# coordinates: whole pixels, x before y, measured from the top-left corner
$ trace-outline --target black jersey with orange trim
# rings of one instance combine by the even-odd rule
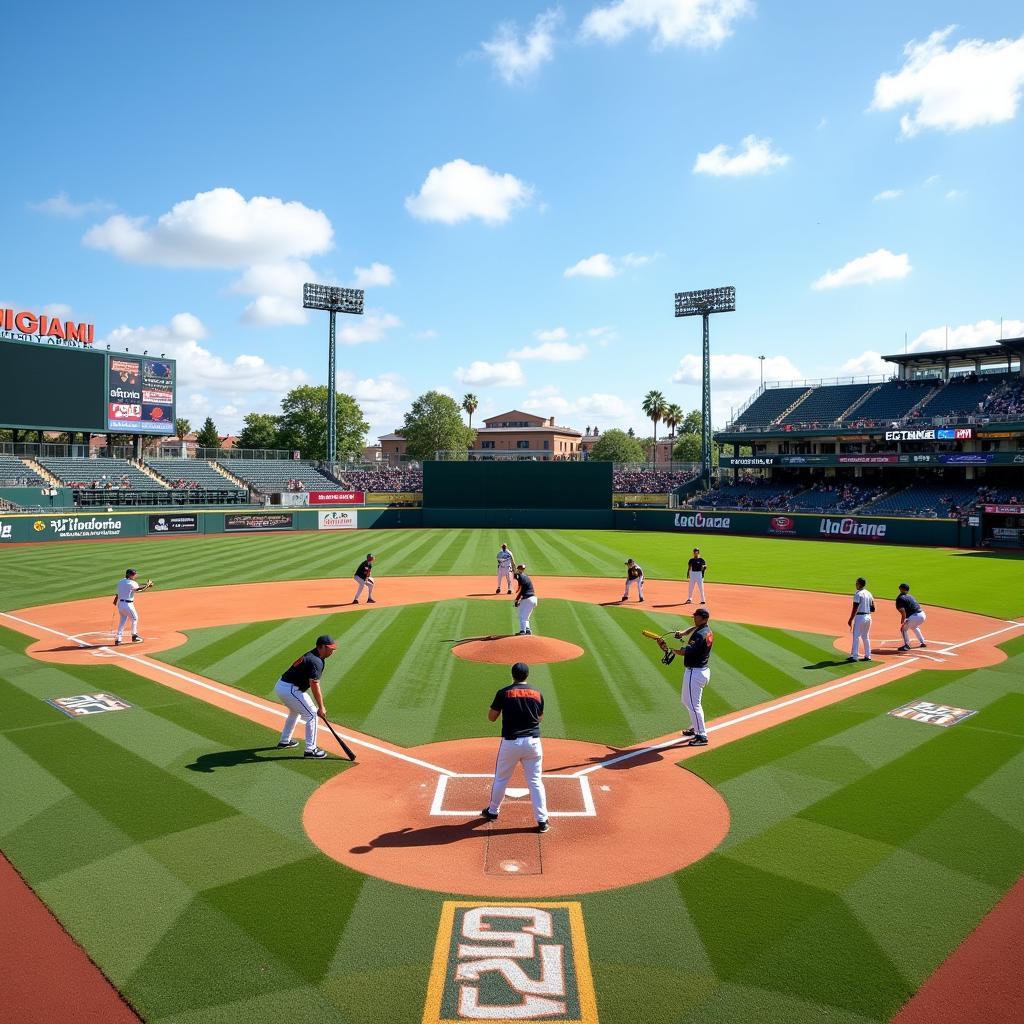
[[[498,690],[491,705],[491,709],[499,713],[502,719],[502,738],[507,739],[515,739],[527,736],[540,737],[540,720],[544,710],[544,699],[541,692],[526,682],[514,682]]]
[[[692,633],[688,643],[683,652],[684,666],[688,668],[702,668],[708,666],[714,639],[711,628],[706,623]]]
[[[324,668],[324,662],[314,649],[306,653],[294,661],[291,666],[282,673],[281,680],[291,684],[301,691],[306,691],[310,688],[311,682],[321,679]]]

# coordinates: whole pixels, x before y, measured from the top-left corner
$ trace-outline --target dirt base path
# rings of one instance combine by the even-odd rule
[[[138,1024],[139,1019],[95,964],[64,930],[4,856],[0,855],[0,950],[3,956],[2,979],[3,1006],[1,1015],[5,1021],[78,1022],[82,1024]]]

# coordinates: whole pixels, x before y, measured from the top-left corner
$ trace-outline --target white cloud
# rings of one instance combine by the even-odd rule
[[[991,344],[999,340],[1001,328],[1003,338],[1024,337],[1024,320],[1016,319],[1005,319],[1001,322],[993,320],[985,320],[949,328],[942,326],[925,330],[909,343],[907,351],[914,352],[944,350],[947,346],[947,329],[949,349],[974,347]]]
[[[762,369],[758,356],[742,354],[713,354],[711,359],[712,419],[714,427],[722,426],[729,418],[731,410],[743,404],[760,385]],[[765,381],[786,381],[803,379],[803,372],[786,356],[769,356],[764,360],[763,375]],[[681,358],[678,368],[671,378],[672,382],[699,389],[702,381],[702,361],[700,356],[688,354]],[[681,403],[685,409],[699,403],[699,392],[694,391],[692,397]]]
[[[534,332],[534,336],[539,340],[543,342],[548,341],[564,341],[568,336],[568,331],[563,327],[560,326],[552,329],[541,329]]]
[[[941,180],[941,176],[937,174],[932,174],[924,180],[923,185],[926,189],[934,186]]]
[[[743,149],[731,156],[729,147],[724,144],[719,144],[706,153],[699,153],[693,167],[693,173],[717,176],[737,177],[768,173],[784,166],[790,161],[791,156],[773,151],[771,138],[760,139],[751,133],[742,139]]]
[[[633,418],[630,405],[619,396],[607,393],[596,392],[571,399],[564,397],[557,386],[549,385],[531,391],[526,395],[523,406],[542,416],[555,416],[557,423],[583,431],[588,424],[606,430],[614,427],[625,429],[632,424]]]
[[[308,319],[301,303],[287,297],[276,295],[260,295],[244,308],[240,319],[243,323],[253,326],[265,326],[298,325],[306,323]]]
[[[364,315],[344,318],[346,324],[338,330],[337,337],[340,342],[347,345],[378,342],[384,340],[390,331],[402,325],[402,321],[395,315],[378,310],[367,310]]]
[[[868,350],[859,355],[847,360],[840,366],[840,374],[857,376],[866,375],[882,375],[891,376],[895,370],[893,364],[885,362],[878,351]]]
[[[955,200],[963,197],[966,193],[961,190],[955,189],[950,189],[945,194],[945,200]]]
[[[607,43],[616,43],[638,30],[653,33],[655,46],[684,45],[695,47],[713,47],[719,45],[732,34],[733,22],[753,12],[753,0],[616,0],[606,6],[593,8],[586,16],[581,27],[582,37],[597,39]]]
[[[534,360],[559,363],[581,360],[587,354],[587,346],[583,344],[573,344],[563,341],[551,341],[532,347],[528,346],[516,351],[511,351],[507,354],[514,359]]]
[[[435,339],[439,336],[436,330],[428,328],[417,333],[416,338],[423,340],[431,340]]]
[[[47,316],[60,318],[62,319],[70,317],[73,311],[71,306],[63,303],[50,303],[42,307],[41,313]]]
[[[606,253],[598,253],[590,257],[582,259],[564,271],[564,276],[568,278],[573,277],[609,278],[616,276],[618,272],[611,258]]]
[[[242,276],[230,285],[233,292],[257,296],[246,308],[240,317],[244,323],[259,326],[306,323],[308,318],[302,306],[303,283],[320,278],[304,260],[287,260],[276,263],[259,264],[248,268]]]
[[[375,287],[384,287],[392,285],[395,280],[393,269],[389,266],[378,262],[374,262],[368,267],[355,267],[355,279],[351,287],[359,289],[365,289]]]
[[[94,200],[82,202],[74,202],[66,192],[62,191],[45,200],[29,204],[30,208],[36,211],[58,217],[71,219],[81,217],[88,214],[109,212],[115,208],[113,203],[101,200]]]
[[[901,197],[904,193],[902,189],[887,189],[880,192],[873,197],[873,202],[894,200]]]
[[[538,15],[526,36],[521,41],[514,22],[504,22],[498,28],[494,38],[481,44],[482,50],[491,60],[496,71],[506,83],[512,85],[521,83],[538,71],[543,64],[553,59],[555,44],[554,32],[562,18],[560,10],[552,9]]]
[[[513,360],[491,363],[483,361],[473,361],[467,369],[461,366],[455,370],[454,375],[457,381],[464,385],[472,385],[481,387],[496,386],[507,386],[520,385],[524,383],[524,377],[521,368],[518,363]]]
[[[233,188],[217,188],[178,203],[151,226],[144,217],[132,218],[119,214],[90,229],[83,238],[84,244],[93,248],[110,251],[127,262],[180,267],[234,267],[279,263],[326,251],[331,246],[333,233],[330,221],[323,212],[311,209],[298,202],[286,202],[278,198],[257,196],[247,200]]]
[[[813,290],[826,290],[860,284],[871,284],[886,280],[902,279],[910,273],[912,268],[907,254],[895,254],[885,249],[879,249],[861,257],[855,258],[836,270],[830,270],[812,284]]]
[[[109,344],[114,350],[126,348],[133,352],[163,353],[177,360],[177,377],[179,389],[179,408],[191,417],[222,416],[217,425],[221,432],[234,432],[241,428],[243,415],[251,411],[276,411],[280,398],[291,388],[310,382],[307,374],[301,369],[269,364],[261,356],[241,354],[228,361],[199,344],[209,333],[199,318],[189,313],[178,313],[165,325],[137,327],[120,326],[96,343],[98,347]],[[235,414],[219,411],[234,408]]]
[[[410,404],[412,394],[404,379],[398,373],[383,373],[375,378],[358,378],[349,372],[338,373],[338,389],[353,395],[363,412],[365,418],[370,425],[369,437],[375,440],[381,434],[390,432],[403,421],[404,415]]]
[[[639,268],[647,265],[654,261],[658,256],[652,255],[636,253],[628,253],[622,257],[621,262],[624,267],[635,268]]]
[[[472,218],[477,218],[491,225],[505,223],[515,209],[528,203],[533,195],[533,188],[510,174],[502,174],[459,158],[430,170],[417,195],[406,197],[405,206],[411,215],[419,219],[454,224]]]
[[[956,25],[932,33],[923,43],[913,40],[904,47],[905,63],[896,74],[884,73],[876,80],[871,109],[882,111],[911,106],[912,112],[900,117],[901,130],[905,136],[914,136],[922,129],[962,131],[976,126],[1010,121],[1015,117],[1024,79],[1024,35],[1014,40],[1003,39],[990,43],[977,39],[962,40],[951,50],[945,44]]]
[[[582,332],[581,336],[593,339],[602,347],[606,347],[612,341],[616,340],[618,336],[617,331],[612,327],[607,325],[589,328]]]

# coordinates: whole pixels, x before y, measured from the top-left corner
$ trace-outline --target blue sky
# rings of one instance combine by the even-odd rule
[[[304,279],[366,286],[367,314],[343,319],[339,386],[356,394],[377,434],[395,428],[413,398],[429,388],[479,395],[481,416],[521,407],[570,425],[646,426],[638,403],[651,387],[688,409],[699,406],[700,323],[673,318],[673,292],[734,283],[738,310],[712,320],[715,426],[757,388],[761,354],[769,380],[881,371],[877,354],[936,346],[981,342],[1024,332],[1022,294],[1024,15],[1015,3],[829,4],[756,0],[600,0],[554,3],[462,3],[181,3],[158,10],[152,5],[20,4],[5,20],[3,246],[0,303],[31,309],[62,308],[95,323],[102,342],[179,357],[179,414],[235,431],[248,411],[274,411],[286,389],[326,374],[326,316],[300,310]]]

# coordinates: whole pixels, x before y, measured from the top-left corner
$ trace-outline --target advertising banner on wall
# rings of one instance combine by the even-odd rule
[[[357,525],[356,514],[344,511],[319,511],[318,516],[318,529],[323,530],[332,530],[355,529]]]
[[[361,505],[365,503],[365,493],[361,491],[309,491],[308,495],[309,505]]]
[[[173,361],[152,359],[142,356],[112,354],[108,357],[107,386],[107,430],[131,433],[174,434],[174,403],[175,373]]]
[[[124,521],[121,517],[109,515],[85,515],[35,519],[32,525],[33,532],[39,540],[71,540],[116,537],[122,536]]]
[[[251,532],[271,530],[290,530],[294,528],[294,513],[237,513],[224,515],[224,532]]]
[[[147,517],[147,526],[149,534],[178,533],[198,533],[199,519],[196,513],[179,513],[177,514],[151,515]]]

